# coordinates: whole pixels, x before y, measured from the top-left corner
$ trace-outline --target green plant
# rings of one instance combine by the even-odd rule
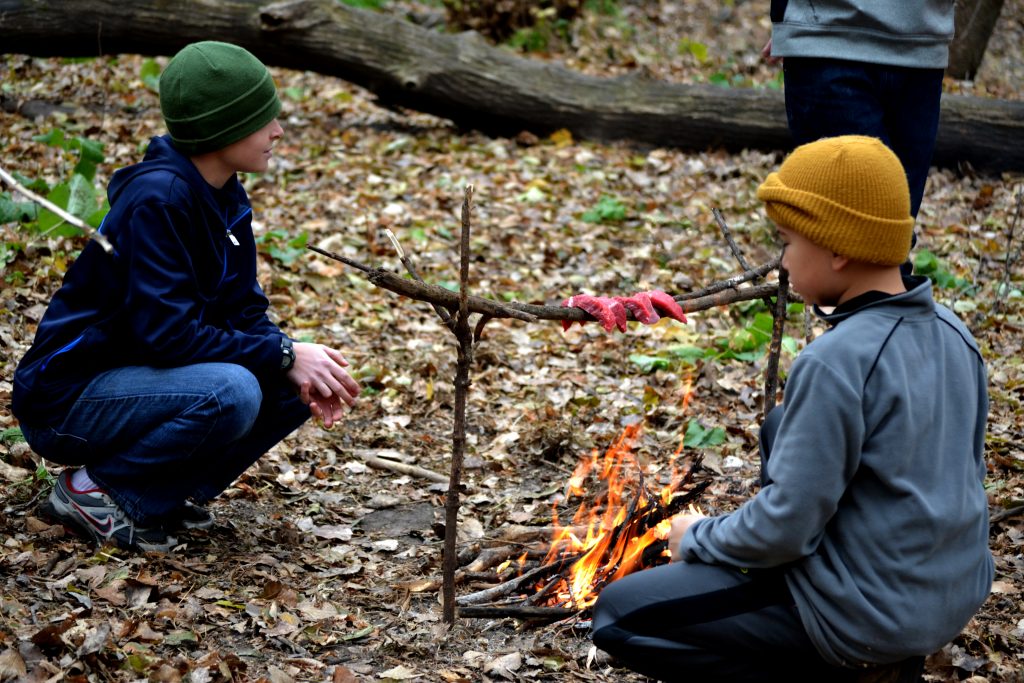
[[[617,198],[605,195],[600,198],[595,206],[591,209],[585,212],[581,217],[583,221],[591,223],[605,223],[623,221],[626,217],[627,213],[626,206]]]
[[[743,326],[734,329],[726,335],[714,338],[708,348],[685,344],[668,346],[656,355],[636,354],[629,356],[629,360],[640,368],[642,372],[647,373],[657,370],[674,370],[683,365],[693,365],[702,360],[735,360],[743,362],[755,362],[767,353],[773,327],[773,318],[766,310],[763,302],[757,301],[748,310],[748,315],[752,316],[749,322]],[[794,357],[798,352],[798,344],[792,336],[784,335],[781,342],[783,351]],[[787,314],[802,314],[803,304],[795,303],[788,306]]]
[[[308,233],[304,231],[292,238],[283,230],[275,229],[266,232],[255,239],[258,251],[266,254],[275,260],[286,266],[290,265],[305,253],[305,248],[308,241]]]
[[[340,0],[341,3],[354,8],[378,10],[382,9],[386,3],[387,0]]]
[[[916,255],[914,261],[914,273],[928,277],[933,281],[937,287],[944,289],[952,289],[971,294],[976,288],[972,283],[964,278],[958,277],[949,272],[947,268],[941,263],[935,254],[927,250],[921,250]]]
[[[718,427],[708,429],[702,425],[696,420],[692,420],[688,422],[684,439],[684,446],[688,448],[705,448],[719,445],[724,442],[726,436],[724,428]]]
[[[708,48],[706,44],[685,38],[679,40],[677,47],[677,52],[681,55],[688,54],[692,56],[701,64],[708,62]]]
[[[551,8],[531,10],[535,17],[534,23],[531,27],[518,28],[508,40],[508,46],[526,52],[539,52],[547,50],[550,45],[556,38],[568,43],[570,22],[566,19],[557,17],[555,8]]]
[[[22,431],[17,427],[5,428],[7,429],[0,430],[0,443],[6,446],[25,441]]]
[[[147,88],[156,93],[159,93],[159,79],[161,71],[160,67],[154,58],[148,58],[144,60],[140,69],[139,78]]]
[[[618,16],[621,11],[617,0],[586,0],[584,7],[586,11],[600,14],[608,16]]]
[[[17,173],[12,174],[17,182],[28,189],[43,196],[51,203],[82,220],[86,225],[97,228],[109,210],[109,205],[104,197],[101,203],[102,192],[94,185],[97,168],[104,160],[103,143],[82,137],[69,138],[63,129],[55,128],[32,139],[65,151],[74,164],[68,177],[52,186],[42,179],[32,179]],[[80,236],[83,232],[49,209],[43,208],[10,192],[1,192],[0,197],[0,223],[18,223],[24,232],[38,236],[54,235],[64,237]],[[24,250],[24,243],[14,240],[0,244],[0,273]]]

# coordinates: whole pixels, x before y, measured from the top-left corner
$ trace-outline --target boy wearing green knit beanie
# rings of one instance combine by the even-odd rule
[[[111,208],[100,229],[114,248],[110,255],[91,242],[68,271],[38,327],[35,340],[15,372],[12,408],[32,449],[50,461],[65,465],[42,513],[97,543],[151,551],[168,551],[177,545],[177,531],[212,527],[214,518],[205,506],[265,452],[313,415],[330,428],[360,393],[339,350],[319,344],[294,342],[267,316],[268,302],[257,281],[251,203],[236,173],[266,171],[282,129],[276,118],[282,109],[271,73],[255,56],[239,46],[209,40],[188,45],[171,59],[160,78],[160,102],[169,135],[152,138],[142,162],[115,172],[107,192]]]
[[[605,588],[594,608],[594,642],[634,670],[660,680],[872,680],[918,680],[925,657],[956,637],[988,595],[995,568],[987,544],[988,520],[983,451],[987,413],[986,374],[981,354],[969,331],[950,310],[934,301],[927,278],[901,276],[899,265],[907,259],[913,223],[906,177],[896,156],[876,138],[847,136],[823,139],[797,148],[757,190],[785,245],[783,259],[794,288],[831,327],[807,346],[794,362],[786,382],[784,402],[766,416],[761,435],[761,490],[735,511],[711,517],[690,513],[674,517],[669,542],[674,562],[624,577]]]

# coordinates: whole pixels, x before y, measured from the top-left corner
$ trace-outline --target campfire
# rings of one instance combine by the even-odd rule
[[[670,480],[656,491],[645,484],[644,470],[632,449],[641,431],[641,423],[628,426],[601,457],[596,450],[578,464],[567,486],[566,504],[574,498],[582,499],[570,525],[559,527],[557,506],[553,511],[553,520],[557,530],[544,564],[555,563],[569,566],[537,589],[550,597],[545,604],[579,610],[589,608],[596,600],[601,588],[608,583],[635,571],[667,562],[672,558],[666,540],[673,515],[700,495],[707,484],[682,490],[683,485],[692,484],[692,477],[699,466],[699,458],[690,461],[688,467],[681,469],[676,465],[682,446],[672,455]],[[586,484],[596,479],[603,491],[588,502]]]
[[[518,565],[519,575],[498,585],[457,599],[462,616],[564,617],[578,614],[591,608],[605,585],[627,574],[671,561],[666,539],[673,515],[692,507],[711,481],[694,482],[694,476],[701,468],[701,456],[683,458],[682,442],[670,459],[670,470],[660,484],[651,481],[633,448],[642,433],[642,423],[627,426],[603,454],[596,449],[579,463],[566,485],[564,499],[552,508],[553,530],[547,547],[539,550],[535,547],[498,567],[499,576],[509,565]],[[564,525],[558,509],[574,511]]]

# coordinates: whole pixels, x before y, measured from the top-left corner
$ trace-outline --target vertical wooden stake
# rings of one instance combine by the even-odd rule
[[[457,567],[457,556],[456,547],[460,501],[460,490],[466,439],[466,409],[470,384],[469,373],[473,359],[473,336],[469,325],[468,290],[470,220],[473,186],[466,186],[462,212],[461,256],[460,267],[460,306],[454,330],[458,343],[458,358],[455,382],[455,398],[451,469],[445,504],[445,533],[442,572],[442,601],[444,622],[451,626],[455,621],[455,574]]]
[[[776,397],[779,381],[779,366],[781,351],[781,345],[787,313],[788,299],[788,271],[779,265],[778,294],[772,311],[773,315],[773,331],[770,346],[770,351],[766,368],[766,372],[763,405],[763,413],[765,417],[776,404]]]

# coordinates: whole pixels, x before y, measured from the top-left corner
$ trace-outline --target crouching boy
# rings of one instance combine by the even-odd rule
[[[66,274],[14,376],[13,410],[31,447],[47,460],[66,465],[41,513],[96,542],[147,551],[168,551],[177,545],[177,530],[212,527],[213,516],[205,506],[268,450],[313,415],[331,427],[361,392],[339,350],[318,344],[292,341],[267,315],[269,303],[258,283],[251,203],[236,174],[265,172],[283,131],[277,119],[281,105],[270,71],[250,52],[228,43],[206,41],[185,46],[169,63],[160,78],[160,104],[169,135],[152,138],[143,161],[115,172],[108,189],[111,208],[101,228],[114,250],[109,255],[91,241]]]
[[[594,642],[634,670],[662,680],[853,680],[867,667],[889,667],[900,679],[917,680],[925,657],[956,636],[987,597],[994,574],[989,546],[983,451],[987,410],[986,375],[979,349],[965,326],[946,308],[934,302],[927,278],[902,278],[899,267],[908,257],[913,223],[905,174],[896,156],[876,138],[845,136],[820,140],[797,148],[757,191],[785,246],[783,260],[794,289],[832,327],[803,351],[791,367],[783,404],[769,414],[761,431],[762,485],[758,493],[733,513],[714,517],[689,514],[674,518],[670,542],[674,562],[625,577],[604,589],[594,611]],[[818,306],[835,307],[826,315]]]

